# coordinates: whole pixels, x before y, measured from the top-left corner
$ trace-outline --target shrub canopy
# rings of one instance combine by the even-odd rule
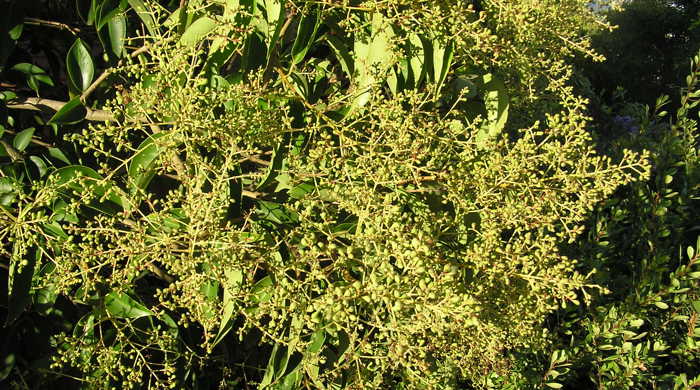
[[[97,70],[89,54],[93,42],[78,41],[69,49],[66,67],[72,98],[51,120],[81,149],[82,164],[57,167],[30,185],[12,173],[20,159],[2,167],[11,198],[3,201],[0,234],[9,243],[2,248],[12,259],[11,276],[33,275],[32,294],[59,296],[90,308],[71,331],[59,338],[53,370],[79,373],[91,387],[186,385],[200,367],[222,370],[224,378],[238,378],[245,369],[226,367],[247,339],[271,344],[269,367],[253,379],[263,386],[390,388],[400,383],[407,388],[446,388],[466,379],[478,385],[485,372],[508,372],[512,363],[509,352],[522,346],[538,352],[548,344],[543,319],[557,308],[588,298],[588,276],[576,272],[576,259],[560,254],[560,244],[577,240],[589,211],[620,185],[649,175],[646,153],[623,152],[616,162],[596,153],[587,130],[586,101],[575,96],[569,87],[570,57],[579,53],[598,59],[581,27],[603,23],[582,0],[386,1],[188,1],[179,9],[151,1],[134,1],[110,14],[107,1],[93,15],[111,66]]]

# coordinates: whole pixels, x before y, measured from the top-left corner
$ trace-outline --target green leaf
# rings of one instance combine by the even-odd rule
[[[303,16],[299,24],[296,37],[292,49],[292,61],[295,65],[301,62],[314,42],[317,31],[320,24],[320,10],[313,13],[311,12]]]
[[[545,383],[545,385],[551,388],[555,389],[559,389],[563,387],[563,385],[559,383],[551,382],[547,383]]]
[[[126,38],[127,24],[127,18],[123,15],[117,15],[110,19],[107,25],[110,48],[111,52],[118,58],[122,57],[124,53],[124,43]]]
[[[121,292],[113,292],[104,297],[104,307],[107,313],[116,318],[127,318],[134,319],[153,315],[155,314],[125,293]]]
[[[20,151],[24,151],[30,143],[33,135],[36,129],[32,127],[33,128],[28,128],[22,131],[15,135],[13,139],[13,144],[14,148]]]
[[[349,79],[354,76],[354,62],[349,50],[348,50],[347,46],[339,37],[332,35],[327,34],[324,38],[334,52],[342,70],[345,72]]]
[[[298,222],[299,218],[295,212],[286,208],[284,204],[261,200],[257,200],[258,208],[257,212],[261,215],[261,218],[278,224],[286,224]]]
[[[311,339],[307,347],[307,352],[311,354],[317,354],[321,349],[325,342],[326,338],[326,332],[322,329],[318,329],[312,334]]]
[[[73,329],[73,337],[80,338],[88,338],[92,339],[94,334],[95,318],[95,313],[89,312],[79,319],[76,323]]]
[[[417,34],[411,34],[407,43],[408,45],[408,56],[407,60],[402,68],[402,72],[404,77],[405,88],[413,89],[414,88],[418,88],[425,78],[427,71],[427,65],[425,57],[426,53],[424,43]]]
[[[223,312],[221,318],[220,326],[217,335],[212,343],[212,347],[216,346],[229,333],[233,326],[234,318],[233,316],[236,310],[238,303],[234,296],[239,292],[243,282],[243,275],[241,270],[228,268],[223,272],[226,278],[226,282],[223,294]]]
[[[15,41],[19,39],[23,31],[23,29],[24,23],[18,23],[8,31],[8,36],[9,34],[10,39],[15,40]]]
[[[205,299],[201,304],[202,308],[202,314],[204,318],[208,319],[213,318],[216,314],[214,310],[215,301],[217,301],[220,284],[218,280],[210,279],[203,283],[199,291],[204,295]]]
[[[654,305],[660,309],[665,310],[669,308],[668,304],[667,304],[663,302],[659,301],[660,302],[655,302]]]
[[[486,119],[476,137],[477,145],[481,144],[488,139],[492,139],[499,135],[505,127],[508,118],[509,98],[504,83],[498,78],[490,74],[482,76],[480,82],[482,86],[484,104],[486,112]]]
[[[48,263],[36,272],[36,277],[47,282],[44,286],[35,290],[33,294],[33,310],[42,314],[43,315],[50,315],[58,295],[55,285],[48,281],[52,279],[51,275],[55,270],[56,266],[52,263]]]
[[[53,148],[48,148],[48,152],[50,156],[67,164],[71,164],[71,162],[70,161],[60,149],[51,147]]]
[[[5,101],[9,101],[17,98],[17,96],[14,92],[10,91],[0,91],[0,100]]]
[[[281,353],[279,352],[280,347],[280,343],[275,343],[272,350],[263,378],[259,385],[258,389],[264,389],[268,387],[272,382],[274,378],[275,374],[275,363],[278,359],[277,355]]]
[[[127,4],[125,0],[101,0],[101,5],[96,4],[95,16],[96,22],[95,24],[96,30],[100,30],[111,21],[116,18],[120,17],[124,17],[123,13],[127,10]]]
[[[157,27],[152,14],[148,8],[142,0],[128,0],[129,5],[133,8],[146,27],[146,28],[153,38],[159,36]]]
[[[7,353],[0,364],[0,381],[3,381],[7,379],[14,369],[16,364],[16,358],[14,353]]]
[[[30,156],[29,159],[34,163],[37,168],[39,172],[40,177],[43,177],[48,171],[46,163],[39,157],[37,156]]]
[[[257,186],[257,190],[263,189],[275,181],[276,176],[279,174],[284,165],[284,160],[288,151],[288,146],[290,139],[290,133],[285,133],[282,140],[276,146],[273,151],[272,162],[268,168],[265,176]]]
[[[700,314],[700,300],[694,300],[696,301],[691,301],[691,304],[696,313]]]
[[[432,62],[433,64],[433,80],[435,83],[436,92],[440,90],[449,71],[452,61],[454,53],[454,44],[451,40],[444,48],[435,41],[432,42],[433,52]]]
[[[392,65],[392,57],[391,42],[394,36],[393,30],[391,26],[379,12],[372,15],[371,28],[371,35],[368,41],[355,40],[354,44],[355,64],[356,75],[355,84],[358,94],[353,103],[353,107],[363,107],[368,101],[371,94],[370,88],[377,83],[379,78],[383,77]]]
[[[225,37],[215,37],[213,40],[208,53],[206,62],[204,66],[204,76],[210,80],[215,77],[225,80],[224,78],[218,75],[221,67],[229,61],[239,47],[238,42],[233,42]]]
[[[630,321],[630,326],[635,327],[633,328],[638,328],[642,326],[644,324],[644,320],[640,319],[638,319]]]
[[[38,93],[39,88],[38,83],[40,82],[50,86],[54,86],[54,83],[50,76],[41,68],[35,65],[27,63],[21,63],[14,65],[11,69],[22,73],[26,76],[29,87]]]
[[[197,44],[217,27],[216,21],[208,17],[204,16],[196,20],[185,30],[180,39],[180,43],[184,46],[191,47]]]
[[[10,264],[8,284],[9,291],[7,313],[5,327],[16,320],[31,302],[31,298],[30,294],[33,278],[37,263],[41,258],[42,251],[32,246],[22,258],[13,258]]]
[[[93,13],[92,7],[93,8],[95,1],[87,0],[75,0],[75,10],[77,15],[81,21],[87,25],[91,25],[94,20],[94,15],[90,15]]]
[[[272,278],[268,275],[256,282],[251,289],[251,301],[254,303],[261,303],[269,301],[273,294],[270,291],[274,283]]]
[[[283,377],[280,383],[275,386],[275,390],[296,390],[299,388],[299,384],[302,380],[303,376],[299,368],[301,365],[300,361],[299,364],[288,374]]]
[[[145,190],[155,174],[158,157],[160,154],[160,150],[156,142],[153,142],[167,134],[162,132],[150,136],[146,140],[142,142],[130,163],[128,169],[128,175],[131,180],[133,190],[140,189]]]
[[[79,95],[62,106],[52,117],[48,122],[50,124],[72,124],[80,122],[87,116],[87,110],[81,101]]]
[[[81,92],[89,87],[94,77],[94,64],[88,48],[79,37],[68,51],[66,59],[66,65],[67,71],[71,85],[75,90]]]
[[[265,65],[265,61],[267,57],[267,49],[264,41],[259,33],[252,33],[247,37],[242,57],[241,58],[241,67],[243,71],[249,71],[261,66]]]
[[[285,9],[281,0],[263,0],[257,4],[261,6],[264,15],[264,19],[258,18],[257,23],[257,27],[261,33],[262,32],[265,37],[267,52],[265,65],[269,64],[273,52],[278,40],[281,29],[285,21]]]
[[[14,200],[18,192],[17,187],[18,185],[15,180],[9,177],[0,177],[0,206],[8,207]]]

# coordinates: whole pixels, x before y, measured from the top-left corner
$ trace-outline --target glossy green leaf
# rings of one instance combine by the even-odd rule
[[[323,346],[325,342],[326,338],[326,333],[323,329],[319,329],[314,332],[309,343],[307,347],[307,352],[311,354],[315,354],[319,352]]]
[[[30,156],[29,158],[34,164],[37,168],[39,172],[40,177],[43,177],[48,171],[47,165],[46,164],[40,157],[36,156]]]
[[[266,56],[262,60],[264,65],[268,64],[278,41],[280,32],[285,20],[285,9],[281,0],[258,0],[254,13],[253,24],[256,30],[261,34],[266,51]]]
[[[24,23],[18,23],[8,31],[8,36],[9,34],[10,39],[15,40],[15,41],[19,39],[23,31]]]
[[[93,80],[94,76],[94,64],[89,49],[79,37],[68,51],[66,58],[66,67],[70,82],[73,88],[78,91],[83,91],[89,87]]]
[[[36,129],[32,127],[33,128],[28,128],[22,131],[15,135],[13,139],[13,147],[19,151],[24,151],[30,143],[33,135]]]
[[[127,4],[126,0],[101,0],[101,4],[95,4],[96,7],[95,12],[95,24],[96,30],[100,30],[106,26],[111,21],[115,18],[124,17],[124,13],[127,8]]]
[[[275,343],[272,350],[263,378],[259,385],[259,389],[263,389],[268,388],[274,379],[275,375],[275,362],[279,359],[277,355],[281,355],[280,349],[283,349],[279,343]]]
[[[73,328],[72,336],[78,338],[90,338],[94,335],[95,317],[95,313],[89,312],[82,317],[78,320]]]
[[[297,390],[301,381],[303,377],[301,370],[298,368],[302,365],[298,363],[298,366],[288,374],[283,377],[280,382],[275,385],[275,390]]]
[[[433,50],[433,78],[437,92],[439,91],[449,71],[454,54],[454,42],[448,42],[445,46],[441,46],[438,42],[432,42]]]
[[[54,305],[58,296],[58,292],[55,285],[48,281],[44,286],[37,289],[33,292],[33,300],[32,304],[34,310],[43,315],[49,315],[52,311]],[[42,266],[36,273],[35,277],[41,280],[50,281],[52,278],[52,274],[56,268],[55,264],[50,262]]]
[[[422,41],[416,34],[411,34],[409,37],[409,51],[410,59],[408,63],[409,67],[408,68],[409,71],[407,79],[407,83],[413,88],[417,88],[423,81],[426,75],[427,71],[425,60],[425,49]]]
[[[284,167],[284,160],[288,151],[288,146],[290,139],[290,133],[285,133],[283,138],[273,151],[272,162],[268,168],[266,174],[258,185],[257,190],[263,189],[274,182],[276,177]]]
[[[13,202],[16,197],[18,193],[17,185],[16,181],[9,177],[0,177],[0,206],[8,207]]]
[[[128,0],[129,5],[132,7],[146,27],[146,28],[153,38],[159,36],[157,26],[153,17],[152,13],[145,4],[143,0]]]
[[[380,13],[376,13],[372,16],[371,27],[371,34],[368,40],[362,41],[357,39],[354,43],[355,65],[355,84],[358,94],[353,103],[353,107],[360,107],[365,105],[369,100],[371,87],[378,82],[377,77],[381,77],[389,70],[392,65],[393,56],[391,48],[391,42],[394,36],[393,29]]]
[[[270,290],[274,283],[270,276],[266,276],[257,282],[256,282],[251,289],[252,298],[252,302],[257,303],[261,303],[269,301],[272,296]]]
[[[8,284],[9,291],[7,313],[5,324],[7,326],[16,320],[31,302],[31,298],[30,294],[33,278],[37,263],[41,258],[42,252],[35,247],[31,247],[21,259],[15,259],[11,260],[10,264]]]
[[[0,100],[5,101],[9,101],[17,98],[17,94],[11,91],[0,91]]]
[[[7,353],[0,362],[0,381],[5,381],[13,371],[15,369],[16,361],[16,357],[14,353]]]
[[[54,83],[51,77],[41,68],[35,65],[27,63],[21,63],[14,65],[11,69],[22,73],[26,76],[29,87],[38,93],[39,87],[38,83],[42,83],[50,86],[54,86]]]
[[[210,279],[202,283],[200,290],[206,300],[200,303],[202,310],[202,314],[204,318],[208,319],[213,318],[216,314],[214,310],[215,303],[218,299],[218,295],[220,287],[218,280]]]
[[[509,98],[507,91],[504,84],[500,79],[490,74],[486,74],[479,79],[481,94],[484,101],[484,107],[486,114],[486,120],[477,134],[476,139],[477,144],[482,144],[485,140],[497,137],[504,129],[508,118]]]
[[[149,137],[141,143],[136,153],[132,159],[128,167],[128,175],[132,183],[132,189],[146,189],[155,174],[159,156],[161,152],[157,144],[156,140],[164,136],[167,133],[158,133]]]
[[[70,160],[69,160],[61,150],[57,148],[50,148],[49,147],[48,152],[50,156],[67,164],[71,164]]]
[[[295,223],[299,221],[298,215],[292,210],[286,208],[284,204],[262,200],[258,200],[258,214],[260,214],[261,218],[278,224],[282,224]]]
[[[691,304],[696,313],[700,314],[700,300],[694,300],[696,301],[691,301]]]
[[[635,327],[633,328],[638,328],[642,326],[644,324],[644,320],[642,319],[638,319],[630,321],[630,326]]]
[[[87,110],[81,101],[79,96],[72,99],[60,108],[52,117],[48,122],[50,124],[72,124],[80,122],[87,116]]]
[[[320,23],[320,11],[315,12],[310,12],[302,17],[298,28],[296,37],[292,49],[292,62],[296,64],[300,63],[305,57],[308,51],[314,42]]]
[[[660,302],[655,302],[654,305],[660,309],[665,310],[669,308],[668,304],[667,304],[664,302],[658,301]]]
[[[94,24],[96,15],[97,0],[75,0],[76,10],[79,17],[85,24],[90,26]]]
[[[326,34],[325,39],[328,44],[334,52],[342,70],[344,71],[348,78],[352,78],[354,75],[354,61],[346,44],[338,37],[334,35],[330,35]]]
[[[226,282],[223,294],[223,310],[219,330],[212,344],[213,347],[220,343],[223,339],[232,329],[234,320],[234,314],[238,306],[238,303],[235,297],[242,285],[243,281],[243,275],[240,269],[231,269],[229,268],[224,271]]]
[[[194,21],[185,31],[180,38],[180,42],[183,46],[190,47],[197,44],[217,27],[216,21],[208,17],[204,16]]]
[[[132,298],[127,294],[123,292],[110,292],[104,299],[104,307],[106,311],[110,316],[118,318],[127,318],[134,319],[154,315],[154,313],[149,310],[144,306]]]
[[[124,53],[124,43],[126,38],[127,26],[127,20],[125,16],[120,14],[110,19],[107,26],[109,41],[109,48],[112,54],[114,54],[117,58],[121,58]]]

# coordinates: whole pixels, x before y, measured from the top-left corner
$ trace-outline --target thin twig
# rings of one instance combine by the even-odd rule
[[[9,103],[5,106],[10,109],[14,109],[38,111],[52,115],[65,106],[68,102],[32,97],[27,97],[19,99],[12,103]],[[109,111],[103,110],[94,110],[86,107],[87,113],[85,119],[89,121],[100,121],[105,122],[114,120],[113,116]]]
[[[79,28],[72,27],[66,24],[58,22],[29,17],[24,18],[24,23],[29,25],[42,26],[54,28],[61,29],[68,31],[73,35],[77,36],[80,31]]]
[[[259,192],[250,191],[246,190],[242,190],[242,195],[249,198],[256,199],[261,198],[259,197],[263,196],[263,193]]]

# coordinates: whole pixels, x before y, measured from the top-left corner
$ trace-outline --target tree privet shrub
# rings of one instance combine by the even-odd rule
[[[616,160],[597,154],[587,130],[586,102],[570,92],[568,58],[576,53],[595,56],[579,25],[601,23],[583,1],[355,1],[351,2],[185,1],[175,4],[131,0],[121,3],[93,1],[86,22],[97,29],[99,41],[76,40],[66,54],[69,99],[48,122],[75,148],[69,154],[35,141],[26,129],[2,145],[8,156],[2,167],[2,255],[10,259],[7,324],[29,315],[71,316],[75,320],[48,337],[53,351],[43,361],[44,384],[64,376],[81,381],[85,388],[399,388],[452,388],[484,385],[487,375],[508,375],[514,365],[511,350],[543,351],[550,343],[543,320],[556,309],[584,303],[596,287],[558,247],[579,237],[590,211],[619,186],[649,175],[647,152],[624,151]],[[35,99],[6,91],[2,97],[11,113],[37,103]],[[103,46],[107,65],[101,70],[90,54]],[[24,375],[35,368],[19,365],[12,369]]]

